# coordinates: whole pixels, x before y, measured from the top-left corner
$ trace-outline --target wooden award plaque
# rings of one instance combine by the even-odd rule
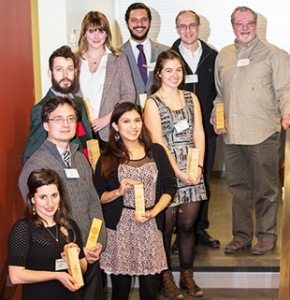
[[[199,157],[199,149],[195,148],[188,148],[187,164],[187,168],[186,172],[192,179],[196,180],[197,178],[198,167]]]
[[[77,281],[74,285],[76,289],[77,289],[81,288],[84,284],[82,271],[81,268],[79,259],[79,255],[77,247],[73,247],[69,248],[65,248],[67,249],[65,250],[69,274]]]
[[[144,214],[145,212],[145,207],[144,192],[144,188],[143,183],[138,183],[134,185],[135,193],[135,212],[138,214]]]
[[[86,248],[90,249],[94,247],[96,244],[98,240],[98,239],[102,224],[102,220],[95,218],[92,221],[91,227],[90,230],[86,244]]]

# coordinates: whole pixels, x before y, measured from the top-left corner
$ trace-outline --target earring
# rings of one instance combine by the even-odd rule
[[[139,140],[142,141],[143,139],[142,132],[139,136]]]
[[[116,131],[115,136],[115,140],[117,143],[120,139],[120,136],[118,132],[119,131]]]
[[[36,215],[36,211],[35,206],[33,203],[32,210],[33,215]]]

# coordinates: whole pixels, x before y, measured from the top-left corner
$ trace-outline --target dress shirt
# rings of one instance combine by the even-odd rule
[[[151,44],[149,39],[148,38],[142,43],[141,44],[143,45],[143,49],[146,59],[148,65],[151,61]],[[138,57],[140,52],[136,46],[140,44],[136,42],[130,38],[129,40],[133,51],[134,56],[136,60],[136,64],[138,64]],[[147,67],[147,76],[149,73],[149,71]]]
[[[82,59],[80,67],[80,73],[79,78],[81,94],[89,101],[93,109],[94,114],[94,118],[98,118],[99,116],[100,107],[105,83],[107,65],[108,55],[111,55],[111,51],[106,47],[106,54],[102,56],[97,70],[92,73],[89,68],[89,62],[84,58]]]
[[[196,70],[202,54],[202,50],[201,43],[198,39],[198,48],[193,52],[190,50],[186,48],[180,43],[179,47],[180,53],[186,62],[189,66],[193,73],[194,75],[196,72]]]
[[[214,103],[224,102],[225,116],[227,122],[227,134],[222,135],[226,144],[254,145],[262,142],[274,133],[281,131],[281,115],[290,114],[290,66],[285,54],[282,50],[255,37],[256,38],[244,47],[240,47],[236,43],[225,47],[219,53],[216,60],[215,75],[215,79],[217,91],[217,96]],[[215,116],[215,111],[214,109],[211,116]],[[238,62],[243,65],[238,67]]]

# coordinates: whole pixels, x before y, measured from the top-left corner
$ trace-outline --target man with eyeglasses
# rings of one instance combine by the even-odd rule
[[[251,249],[252,254],[259,255],[270,253],[274,250],[277,240],[277,231],[276,227],[278,206],[281,190],[279,179],[279,159],[280,135],[281,127],[287,129],[290,125],[290,67],[284,51],[259,39],[256,33],[257,27],[257,14],[250,8],[242,6],[236,8],[231,15],[232,27],[236,37],[234,44],[224,47],[219,53],[216,60],[215,77],[217,93],[212,114],[212,121],[216,133],[223,135],[223,146],[228,188],[233,197],[232,206],[232,226],[233,240],[224,248],[225,254],[232,254],[251,247],[253,236],[257,237],[257,242]],[[225,128],[217,129],[216,107],[218,103],[223,103],[225,116]],[[255,221],[253,223],[253,210]]]
[[[92,139],[92,132],[86,112],[83,100],[79,97],[73,95],[77,83],[76,68],[76,61],[75,56],[70,47],[66,46],[62,46],[54,51],[49,58],[49,66],[48,75],[52,83],[51,87],[44,98],[32,107],[30,118],[30,133],[25,145],[22,160],[23,166],[29,158],[39,147],[46,138],[46,133],[41,124],[40,112],[45,101],[50,97],[55,95],[62,96],[67,96],[73,99],[78,105],[81,112],[81,119],[78,121],[76,135],[72,139],[73,142],[79,145],[79,150],[83,152],[88,157],[86,141]]]
[[[70,142],[75,135],[77,126],[77,122],[80,118],[80,113],[76,102],[68,97],[52,96],[44,102],[41,112],[41,120],[43,128],[47,134],[47,137],[40,146],[27,161],[22,170],[19,179],[19,187],[24,201],[28,195],[27,179],[32,171],[38,169],[50,169],[58,173],[62,180],[69,199],[70,213],[70,217],[76,221],[80,228],[85,245],[87,240],[93,218],[103,220],[102,210],[100,200],[93,184],[93,173],[88,161],[83,154],[78,151],[78,144]],[[98,243],[90,249],[84,247],[84,252],[88,262],[88,270],[84,275],[85,281],[85,285],[80,291],[82,298],[78,298],[76,294],[76,299],[92,300],[96,299],[103,300],[103,291],[101,271],[98,261],[102,250],[105,246],[106,242],[106,235],[105,226],[102,226],[100,232]],[[59,270],[60,265],[56,262],[55,271]],[[44,210],[49,208],[44,207]]]
[[[186,71],[186,79],[184,89],[192,92],[196,94],[199,100],[201,106],[206,142],[204,165],[204,177],[208,200],[202,201],[199,212],[195,228],[197,243],[207,247],[220,248],[220,241],[210,236],[207,231],[209,224],[208,214],[209,202],[211,196],[210,183],[210,179],[214,162],[216,146],[216,135],[210,122],[210,118],[214,100],[216,96],[216,90],[214,80],[214,71],[215,59],[217,55],[217,51],[212,48],[199,38],[200,18],[198,14],[191,10],[181,10],[178,14],[175,20],[177,33],[181,37],[172,44],[172,49],[179,53],[185,65]],[[173,248],[174,253],[177,253],[176,248]]]
[[[152,41],[148,37],[152,19],[152,15],[149,7],[142,3],[132,3],[127,9],[125,15],[125,19],[130,35],[130,39],[123,44],[119,49],[126,54],[131,68],[132,74],[137,95],[136,103],[142,105],[150,93],[153,77],[153,72],[158,55],[163,51],[168,49],[170,47]],[[138,62],[142,56],[143,63],[138,66]]]

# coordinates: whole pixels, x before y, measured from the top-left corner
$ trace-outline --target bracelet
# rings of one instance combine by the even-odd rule
[[[199,165],[198,164],[199,169],[200,167],[203,172],[203,166]]]

